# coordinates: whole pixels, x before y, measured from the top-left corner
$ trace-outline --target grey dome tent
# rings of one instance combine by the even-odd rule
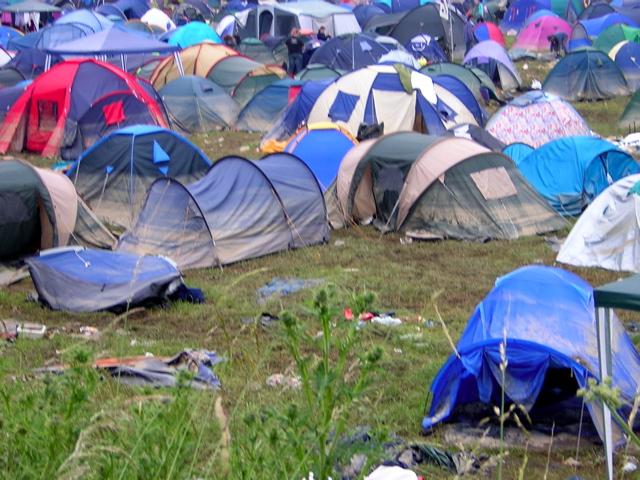
[[[309,168],[297,157],[284,153],[267,155],[263,160],[253,161],[238,157],[226,157],[217,161],[202,179],[186,186],[167,177],[153,182],[136,222],[120,239],[118,251],[142,255],[157,254],[169,256],[182,268],[204,268],[228,264],[289,249],[326,242],[330,236],[325,204],[318,182]]]
[[[187,75],[175,79],[163,86],[159,91],[172,123],[181,130],[188,134],[213,131],[220,128],[229,127],[233,124],[238,113],[239,109],[236,103],[224,89],[208,79],[193,75]]]

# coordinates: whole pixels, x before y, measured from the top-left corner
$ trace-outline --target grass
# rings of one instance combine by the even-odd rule
[[[374,382],[342,405],[326,397],[333,410],[324,410],[324,425],[344,425],[345,432],[367,425],[382,435],[395,434],[407,440],[445,445],[441,427],[428,440],[420,436],[429,385],[452,350],[429,302],[439,292],[437,307],[454,341],[458,339],[473,309],[491,289],[496,278],[526,264],[553,265],[555,255],[541,236],[511,241],[476,243],[451,241],[402,243],[399,234],[380,235],[372,226],[334,231],[328,244],[275,254],[217,269],[189,271],[185,276],[186,284],[203,289],[209,302],[203,305],[175,304],[168,309],[141,309],[121,318],[108,313],[80,314],[47,311],[25,301],[33,286],[30,279],[0,290],[0,318],[45,323],[50,329],[67,328],[44,340],[24,340],[0,344],[0,478],[144,478],[256,478],[258,470],[261,478],[300,478],[308,473],[295,470],[318,452],[309,443],[309,434],[318,418],[293,415],[292,404],[312,412],[302,390],[266,387],[265,380],[274,373],[297,375],[302,361],[296,361],[283,325],[270,328],[241,322],[242,317],[258,317],[263,311],[278,315],[286,309],[298,318],[308,341],[300,343],[301,358],[317,368],[317,342],[308,339],[327,328],[327,319],[314,313],[309,304],[318,292],[305,290],[258,305],[254,292],[276,277],[323,278],[336,289],[329,323],[348,328],[340,313],[360,294],[376,293],[375,309],[392,311],[405,322],[396,328],[370,325],[356,331],[342,370],[332,371],[344,394],[360,372],[356,358],[378,347],[383,353],[369,379]],[[126,387],[101,376],[89,366],[97,358],[146,354],[172,355],[187,347],[211,350],[227,356],[228,361],[215,368],[225,388],[220,394],[179,389],[168,391]],[[574,473],[574,467],[564,462],[575,450],[534,451],[508,444],[502,478],[520,478],[524,461],[529,478],[565,479]],[[213,160],[232,154],[258,158],[259,135],[233,132],[218,132],[191,139]],[[613,129],[627,98],[576,106],[593,129],[606,136],[624,134]],[[602,449],[583,447],[578,472],[587,478],[603,478]],[[597,287],[625,275],[596,269],[567,268]],[[73,367],[67,375],[39,377],[32,370],[53,363],[64,363]],[[73,335],[81,325],[92,325],[102,332],[97,341]],[[418,472],[426,478],[447,477],[438,467],[422,466]],[[530,61],[527,75],[537,75],[547,67]],[[50,166],[53,162],[34,156],[24,156],[40,166]],[[306,379],[320,392],[322,375]],[[340,358],[339,354],[325,351],[332,363]],[[627,312],[623,318],[636,319]]]

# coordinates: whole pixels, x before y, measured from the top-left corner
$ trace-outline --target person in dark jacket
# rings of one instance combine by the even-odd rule
[[[325,27],[323,26],[321,26],[318,31],[317,34],[317,39],[322,41],[326,41],[331,38],[331,36],[326,34]]]
[[[475,25],[474,20],[474,16],[470,13],[467,18],[467,22],[463,25],[463,39],[465,43],[466,47],[465,56],[471,48],[475,45],[476,41],[474,30]]]
[[[285,42],[285,45],[288,51],[288,72],[293,76],[303,69],[302,64],[304,45],[303,39],[299,35],[299,30],[295,26],[292,30],[290,35]]]

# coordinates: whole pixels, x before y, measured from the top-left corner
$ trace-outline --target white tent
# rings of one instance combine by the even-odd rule
[[[640,198],[636,186],[640,181],[640,174],[626,176],[613,184],[600,194],[582,214],[564,243],[557,257],[558,262],[576,266],[595,267],[618,271],[640,272]]]

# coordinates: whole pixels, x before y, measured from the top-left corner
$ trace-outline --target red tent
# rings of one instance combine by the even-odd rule
[[[64,158],[73,158],[82,152],[82,141],[78,126],[79,119],[100,100],[104,103],[101,106],[105,124],[121,127],[128,125],[127,118],[127,104],[117,95],[113,96],[113,103],[103,102],[106,95],[116,92],[132,94],[147,107],[151,118],[156,125],[168,128],[162,108],[138,81],[135,77],[112,65],[92,59],[83,58],[70,60],[56,65],[35,80],[18,99],[7,114],[0,128],[0,153],[4,154],[9,150],[20,151],[24,149],[40,153],[46,157],[59,155]]]

